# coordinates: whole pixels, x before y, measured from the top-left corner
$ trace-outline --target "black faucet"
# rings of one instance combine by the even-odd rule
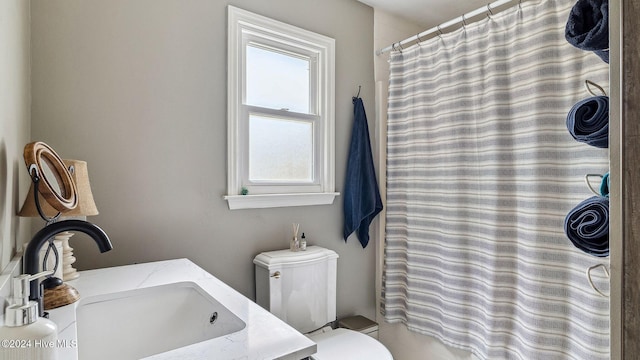
[[[98,226],[86,221],[78,220],[64,220],[46,226],[37,233],[32,239],[25,252],[24,259],[24,273],[33,275],[39,272],[39,252],[42,246],[52,237],[61,232],[68,231],[77,231],[85,233],[95,241],[101,253],[107,252],[112,249],[112,245],[106,233]],[[42,300],[42,293],[37,280],[30,283],[30,300],[38,301],[40,317],[44,315],[44,310]]]

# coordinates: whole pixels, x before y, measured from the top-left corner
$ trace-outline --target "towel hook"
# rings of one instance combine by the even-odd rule
[[[359,98],[359,97],[361,90],[361,85],[358,86],[358,91],[356,96],[354,97],[358,98]]]
[[[609,270],[607,268],[605,264],[600,263],[592,266],[587,269],[586,272],[587,278],[589,283],[593,290],[597,292],[600,295],[604,297],[609,297],[609,295],[605,294],[596,287],[593,282],[591,275],[591,271],[600,267],[602,267],[603,270],[607,278],[611,277],[610,276]]]
[[[593,91],[592,86],[598,89],[604,95],[602,96],[607,96],[606,92],[601,86],[594,82],[590,80],[585,80],[585,86],[587,90],[591,95],[596,96],[600,96]]]
[[[598,196],[602,196],[600,192],[595,190],[590,181],[590,177],[599,177],[602,181],[603,175],[599,174],[586,174],[584,177],[584,179],[586,183],[587,186],[591,192]]]

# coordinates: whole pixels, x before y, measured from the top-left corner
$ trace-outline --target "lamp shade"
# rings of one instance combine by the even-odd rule
[[[64,159],[63,162],[69,168],[73,179],[76,184],[77,188],[78,205],[73,209],[63,212],[60,216],[93,216],[99,213],[94,201],[90,185],[86,161]],[[33,182],[32,182],[26,198],[21,209],[18,214],[19,216],[30,217],[39,217],[33,192]],[[40,198],[40,205],[43,212],[46,216],[51,217],[56,215],[58,211],[48,204],[44,199]]]

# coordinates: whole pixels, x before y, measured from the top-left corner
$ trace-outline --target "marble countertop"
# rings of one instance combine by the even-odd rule
[[[248,360],[269,359],[298,360],[306,357],[316,352],[316,344],[279,319],[187,259],[177,259],[164,261],[100,269],[81,272],[80,278],[67,282],[79,291],[81,298],[184,281],[193,281],[246,323],[246,327],[237,332],[145,358],[156,360],[181,359],[244,359]],[[50,317],[58,326],[58,340],[66,340],[68,344],[76,344],[75,308],[79,302],[49,311]],[[66,347],[59,347],[59,360],[77,360],[77,348],[71,345]]]

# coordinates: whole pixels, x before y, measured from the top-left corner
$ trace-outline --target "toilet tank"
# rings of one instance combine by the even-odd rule
[[[306,251],[293,252],[289,250],[281,250],[261,253],[254,258],[256,282],[256,302],[261,306],[302,333],[306,333],[317,329],[336,319],[336,293],[337,255],[334,251],[316,246],[309,246]]]

